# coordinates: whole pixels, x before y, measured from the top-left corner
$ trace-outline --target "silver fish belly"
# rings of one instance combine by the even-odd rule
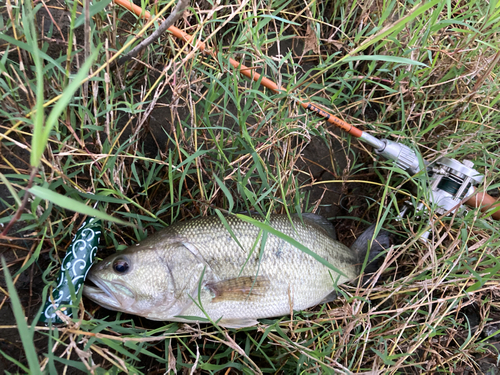
[[[110,256],[92,268],[88,276],[98,287],[85,285],[84,295],[105,307],[138,315],[149,319],[187,322],[211,320],[223,326],[236,328],[254,325],[257,319],[287,315],[293,310],[303,310],[320,303],[334,290],[335,286],[358,277],[360,270],[359,255],[330,236],[327,228],[314,219],[314,215],[309,215],[302,220],[292,216],[292,223],[286,215],[272,215],[268,222],[270,226],[302,244],[342,272],[344,276],[337,273],[283,239],[233,216],[225,217],[237,241],[233,237],[224,224],[216,215],[175,224],[118,254]]]

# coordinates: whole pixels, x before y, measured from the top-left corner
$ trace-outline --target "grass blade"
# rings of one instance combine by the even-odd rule
[[[40,198],[44,199],[53,203],[59,206],[68,210],[80,213],[84,215],[95,217],[102,220],[109,221],[119,224],[130,226],[135,226],[134,224],[118,219],[103,212],[88,206],[71,198],[62,195],[43,187],[39,186],[35,186],[27,190],[31,193]]]
[[[12,185],[6,177],[1,173],[0,174],[0,178],[11,194],[12,197],[15,201],[19,208],[21,205],[22,204],[20,199]]]
[[[343,272],[339,270],[324,259],[294,239],[280,232],[269,225],[245,215],[240,214],[236,214],[236,216],[243,221],[250,223],[263,230],[268,232],[285,241],[312,257],[325,266],[329,268],[335,272],[343,276],[347,277]]]
[[[81,83],[87,75],[90,68],[100,49],[100,45],[93,52],[76,75],[73,80],[64,90],[60,98],[54,106],[43,127],[41,123],[35,122],[35,130],[32,142],[31,166],[38,166],[43,153],[46,147],[50,133],[52,129],[58,120],[59,117],[72,99],[74,94],[81,85]],[[44,112],[42,111],[37,104],[37,115]],[[43,96],[39,99],[37,95],[37,101],[42,100],[43,101]],[[41,105],[43,108],[43,103]]]
[[[33,334],[28,327],[20,300],[8,269],[5,259],[2,256],[1,261],[7,287],[11,301],[13,311],[19,333],[23,346],[30,370],[30,374],[41,374],[39,363],[33,340]]]
[[[343,60],[344,62],[355,61],[380,61],[391,62],[409,65],[414,65],[428,67],[428,65],[418,61],[407,58],[399,57],[395,56],[375,55],[364,55],[360,56],[349,56]]]
[[[213,176],[217,183],[219,187],[220,187],[228,201],[229,207],[228,212],[231,214],[234,206],[234,201],[232,196],[229,190],[222,181],[218,178],[216,174],[213,175]]]

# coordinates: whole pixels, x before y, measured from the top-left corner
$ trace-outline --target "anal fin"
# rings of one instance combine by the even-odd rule
[[[327,303],[332,302],[338,298],[337,292],[333,291],[330,293],[321,300],[320,304],[324,304]]]
[[[246,318],[247,319],[244,318],[240,319],[221,319],[218,323],[218,325],[228,328],[236,328],[234,329],[249,327],[253,326],[258,324],[258,321],[254,319]]]

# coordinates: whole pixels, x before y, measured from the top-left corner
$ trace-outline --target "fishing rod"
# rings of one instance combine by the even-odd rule
[[[295,99],[304,109],[313,111],[324,118],[328,122],[336,126],[367,144],[373,147],[375,153],[395,163],[400,168],[413,176],[425,169],[429,174],[430,180],[429,189],[429,200],[437,206],[436,213],[444,215],[451,215],[461,208],[464,203],[470,207],[480,208],[482,212],[490,211],[491,217],[500,221],[500,203],[493,197],[485,192],[477,192],[477,188],[484,181],[484,176],[474,169],[473,161],[466,160],[462,163],[455,159],[443,157],[431,163],[426,161],[410,147],[401,143],[386,139],[379,139],[366,132],[361,130],[337,117],[309,100]],[[286,89],[241,63],[229,57],[229,63],[243,75],[257,82],[276,93],[286,93]],[[150,20],[152,16],[149,12],[134,4],[129,0],[114,0],[115,4],[120,5],[143,19]],[[171,25],[167,30],[176,37],[188,43],[192,43],[195,37]],[[195,46],[201,51],[211,56],[216,57],[214,52],[206,48],[205,42],[198,40]],[[421,203],[416,207],[417,211],[425,211],[425,205]],[[406,205],[400,213],[404,215],[410,206]]]

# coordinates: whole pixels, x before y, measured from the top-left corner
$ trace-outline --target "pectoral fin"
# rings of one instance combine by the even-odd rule
[[[213,296],[212,302],[233,301],[242,301],[251,300],[257,297],[265,295],[270,286],[270,283],[268,278],[264,276],[259,276],[255,277],[251,276],[245,276],[243,277],[233,278],[211,283],[207,283],[206,286],[209,289]]]

